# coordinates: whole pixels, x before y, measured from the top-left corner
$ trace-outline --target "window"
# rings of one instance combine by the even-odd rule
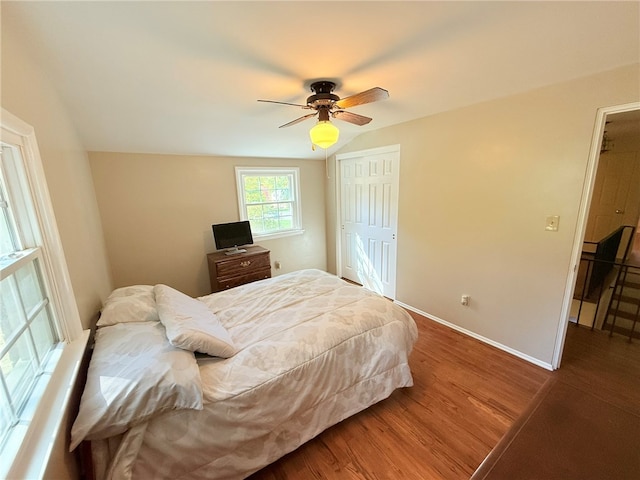
[[[70,288],[66,267],[33,132],[30,127],[3,110],[0,143],[0,459],[0,477],[4,477],[6,468],[13,469],[17,463],[33,468],[33,452],[27,458],[24,453],[38,450],[43,435],[50,435],[50,431],[43,426],[54,413],[51,405],[58,405],[59,389],[67,390],[68,375],[60,365],[66,363],[73,348],[67,348],[69,342],[82,337],[82,328]]]
[[[299,194],[299,168],[252,168],[236,167],[236,175],[238,190],[238,197],[241,220],[250,220],[253,237],[279,236],[289,234],[301,233],[300,205]]]

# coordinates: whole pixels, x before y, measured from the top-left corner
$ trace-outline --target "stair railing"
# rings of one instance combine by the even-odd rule
[[[629,341],[632,341],[636,325],[640,317],[640,298],[631,297],[636,305],[635,313],[631,314],[633,312],[623,312],[620,306],[624,298],[624,294],[625,286],[630,286],[627,282],[629,272],[631,269],[633,274],[640,275],[640,267],[632,265],[623,264],[617,277],[613,288],[614,288],[609,304],[607,312],[607,316],[604,323],[606,324],[607,317],[611,314],[613,304],[615,298],[615,308],[613,308],[613,317],[609,331],[609,336],[612,336],[616,327],[616,322],[619,316],[623,316],[632,322],[629,334]]]
[[[590,295],[592,290],[601,284],[611,270],[618,257],[617,256],[625,230],[629,229],[631,231],[623,254],[620,260],[624,263],[627,259],[632,244],[635,231],[635,227],[626,225],[618,228],[595,244],[595,258],[596,262],[593,265],[587,294]]]
[[[576,326],[580,324],[580,320],[582,312],[583,305],[592,295],[587,295],[590,275],[595,264],[607,264],[606,266],[610,269],[623,264],[604,260],[597,260],[593,257],[589,256],[583,256],[581,259],[581,264],[586,261],[586,272],[579,299],[579,303],[576,321]],[[596,307],[590,327],[592,331],[595,327],[596,320],[600,309],[605,282],[603,280],[598,287],[598,294],[595,301]]]
[[[598,242],[585,241],[581,258],[581,262],[587,262],[586,270],[580,298],[576,321],[576,326],[580,325],[580,318],[584,301],[589,297],[593,296],[594,289],[598,288],[596,307],[590,329],[594,329],[600,306],[606,278],[613,268],[618,268],[612,294],[605,315],[605,324],[616,295],[616,290],[622,275],[623,281],[626,277],[629,267],[626,263],[633,243],[636,228],[634,226],[624,225],[615,230]],[[630,231],[622,257],[619,261],[616,257],[625,229]],[[621,292],[618,296],[610,336],[615,328],[616,316],[619,308],[620,298],[625,287],[621,284]],[[640,313],[640,302],[638,308],[631,332],[632,336]]]

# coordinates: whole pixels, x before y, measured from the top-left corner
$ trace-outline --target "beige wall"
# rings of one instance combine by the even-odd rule
[[[91,152],[89,156],[111,264],[114,286],[165,283],[190,295],[195,296],[211,293],[205,254],[215,251],[211,224],[239,220],[234,166],[295,166],[300,168],[300,184],[304,234],[256,243],[270,249],[272,264],[278,260],[283,267],[279,270],[272,269],[272,275],[276,275],[304,268],[326,268],[324,162],[305,160],[299,161],[278,159],[230,158],[203,156],[158,155]]]
[[[40,68],[37,62],[24,47],[26,40],[14,31],[14,25],[3,17],[2,32],[2,107],[34,127],[50,194],[54,209],[75,296],[83,326],[88,329],[94,321],[102,301],[111,290],[108,263],[87,154],[58,94],[47,81],[47,76]]]
[[[338,153],[354,151],[394,144],[401,144],[397,277],[397,299],[403,303],[551,365],[562,305],[597,108],[636,101],[640,98],[638,64],[597,75],[428,117],[361,135]],[[327,181],[328,267],[335,272],[335,168],[332,164],[331,179]],[[544,231],[546,215],[560,215],[559,232]],[[459,305],[462,293],[472,296],[469,308]]]
[[[34,127],[69,271],[73,289],[83,327],[88,328],[94,323],[102,301],[111,290],[111,285],[104,241],[87,155],[66,110],[57,93],[47,81],[47,76],[40,68],[38,62],[25,47],[28,41],[5,14],[2,18],[1,84],[2,90],[2,107]],[[72,455],[67,452],[67,435],[71,411],[66,411],[63,417],[64,428],[52,446],[51,459],[43,478],[78,478],[77,467]]]

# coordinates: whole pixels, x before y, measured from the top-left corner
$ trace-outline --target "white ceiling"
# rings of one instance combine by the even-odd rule
[[[371,124],[361,127],[334,120],[342,135],[329,154],[362,132],[638,62],[640,58],[639,2],[482,2],[389,1],[205,2],[2,2],[2,27],[24,30],[32,50],[64,98],[88,150],[297,158],[325,158],[322,150],[311,151],[308,130],[316,121],[312,119],[281,130],[277,127],[309,112],[296,107],[256,102],[261,99],[305,104],[311,79],[337,80],[337,95],[345,97],[378,85],[390,91],[390,99],[352,108],[352,112],[373,117]]]

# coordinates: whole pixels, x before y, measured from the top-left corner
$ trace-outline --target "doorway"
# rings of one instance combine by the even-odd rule
[[[344,278],[359,284],[388,298],[395,299],[396,281],[397,225],[400,152],[399,144],[369,150],[337,155],[339,219],[338,254],[338,274]]]
[[[605,196],[609,196],[614,199],[607,208],[600,208],[598,212],[593,198],[604,193],[596,190],[596,180],[600,163],[601,153],[612,152],[635,151],[633,157],[636,163],[636,168],[640,170],[640,163],[638,126],[640,117],[640,101],[628,104],[598,109],[587,169],[587,176],[583,188],[582,202],[578,216],[578,226],[574,240],[570,273],[567,279],[562,315],[563,321],[560,322],[552,363],[554,369],[559,368],[571,312],[571,304],[573,299],[584,243],[588,235],[593,235],[597,224],[601,231],[605,223],[610,225],[630,223],[637,226],[640,213],[640,189],[636,188],[638,192],[637,196],[624,199],[631,208],[615,206],[620,200],[621,194],[616,198],[608,192],[604,192]],[[597,187],[608,189],[614,188],[628,194],[630,186],[627,181],[625,188],[625,179],[617,179]],[[621,243],[625,246],[626,238]]]

